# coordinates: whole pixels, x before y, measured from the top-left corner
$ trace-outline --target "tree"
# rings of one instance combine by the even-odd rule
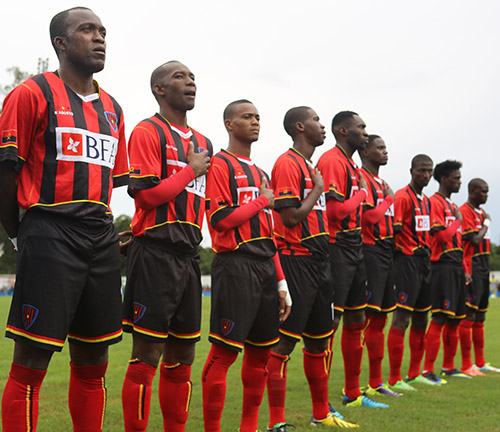
[[[212,249],[211,248],[207,248],[199,247],[198,250],[200,257],[200,266],[201,274],[204,275],[210,275],[211,271],[212,262],[214,257],[214,253]]]

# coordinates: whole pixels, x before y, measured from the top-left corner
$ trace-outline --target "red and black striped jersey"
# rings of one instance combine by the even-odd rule
[[[270,209],[263,209],[242,224],[230,230],[218,231],[214,229],[215,225],[229,215],[237,208],[259,197],[259,189],[262,177],[268,178],[267,174],[259,168],[248,158],[233,154],[225,150],[222,150],[213,157],[208,175],[207,188],[207,214],[208,224],[212,240],[212,248],[216,253],[237,251],[264,258],[272,258],[277,251],[272,236],[272,214]]]
[[[433,234],[439,231],[444,230],[454,223],[456,219],[455,215],[453,202],[439,193],[436,193],[430,197],[431,207],[431,249],[432,253],[431,257],[431,261],[452,261],[461,264],[463,260],[462,238],[460,229],[445,243],[438,242]]]
[[[85,221],[112,221],[109,204],[113,187],[124,185],[128,182],[128,166],[122,109],[115,100],[97,85],[98,93],[85,97],[79,96],[60,79],[57,72],[46,72],[32,77],[15,88],[5,99],[0,122],[2,137],[0,145],[0,161],[14,161],[19,172],[17,179],[17,195],[19,207],[30,210],[35,209]]]
[[[358,169],[354,161],[345,152],[341,147],[337,145],[323,154],[320,158],[317,165],[320,170],[324,180],[326,200],[335,199],[342,202],[354,196],[359,190],[359,182]],[[361,243],[361,220],[362,208],[361,203],[353,212],[341,220],[328,220],[328,226],[330,242],[334,243],[339,240],[346,239],[350,243],[357,242]]]
[[[307,255],[318,254],[328,256],[328,223],[326,213],[326,205],[324,192],[320,197],[311,211],[303,221],[292,228],[287,228],[283,223],[279,214],[280,209],[291,207],[300,207],[302,202],[314,188],[307,166],[309,163],[301,153],[291,147],[287,152],[281,155],[276,161],[271,174],[271,187],[274,191],[275,198],[273,215],[274,219],[274,231],[278,247],[284,255]]]
[[[428,197],[423,194],[417,194],[411,186],[407,186],[397,191],[395,195],[394,210],[395,208],[394,223],[395,241],[397,250],[407,255],[424,254],[430,255],[430,209],[431,205]]]
[[[210,157],[213,153],[212,144],[208,139],[196,131],[190,128],[185,132],[171,124],[160,114],[155,115],[142,121],[134,128],[129,141],[130,175],[129,194],[134,197],[134,190],[150,189],[156,186],[164,179],[176,174],[180,170],[187,165],[187,154],[190,142],[193,142],[195,152],[207,150]],[[149,210],[145,210],[137,206],[131,225],[134,236],[164,243],[186,250],[192,249],[200,243],[202,238],[201,230],[205,208],[206,176],[200,176],[187,185],[184,190],[173,199],[163,205]]]
[[[383,216],[378,222],[372,224],[362,223],[362,232],[364,244],[374,245],[376,241],[393,238],[394,233],[393,230],[394,206],[392,203]],[[363,204],[363,212],[373,210],[379,206],[385,199],[385,184],[383,180],[377,176],[373,174],[366,168],[361,168],[361,172],[367,183],[367,188],[368,192],[366,201]]]
[[[478,272],[483,275],[489,275],[490,267],[490,230],[489,228],[482,241],[479,245],[475,246],[469,240],[477,234],[482,227],[485,219],[484,212],[481,208],[475,208],[466,202],[460,208],[463,217],[462,226],[462,237],[464,244],[464,255],[469,267],[473,269],[474,272]]]

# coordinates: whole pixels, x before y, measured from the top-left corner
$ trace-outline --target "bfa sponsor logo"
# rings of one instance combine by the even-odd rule
[[[91,132],[80,128],[58,127],[56,131],[57,160],[77,162],[82,162],[104,166],[110,168],[114,167],[118,144],[118,139],[112,136]]]

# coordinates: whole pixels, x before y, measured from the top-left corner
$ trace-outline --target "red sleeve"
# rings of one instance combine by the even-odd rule
[[[399,195],[397,193],[394,203],[394,231],[399,233],[402,229],[402,226],[404,222],[405,215],[408,210],[408,203],[403,194]]]
[[[472,237],[473,237],[479,232],[480,228],[478,230],[474,216],[474,211],[470,209],[470,208],[467,204],[463,204],[460,208],[463,217],[462,226],[462,239],[468,241]]]
[[[459,220],[457,218],[448,228],[433,232],[434,237],[438,243],[445,243],[450,240],[457,231],[459,228],[461,224]]]
[[[214,228],[218,231],[226,231],[234,228],[242,224],[250,219],[260,211],[265,208],[270,204],[268,199],[264,195],[260,195],[259,197],[242,206],[235,208],[233,212],[222,219],[215,224]]]
[[[347,185],[346,180],[347,173],[345,167],[341,161],[335,157],[328,157],[324,159],[319,167],[324,180],[325,190],[325,196],[327,200],[334,198],[338,201],[343,202],[347,199],[346,194]]]
[[[286,156],[279,159],[273,168],[271,179],[271,188],[273,189],[275,197],[274,209],[277,210],[289,207],[299,207],[301,202],[300,189],[300,180],[301,182],[300,168],[298,168],[297,163],[288,157]]]
[[[362,189],[351,198],[343,202],[341,202],[335,199],[331,199],[327,200],[327,215],[330,220],[340,220],[344,219],[347,215],[351,214],[366,198],[366,191]]]
[[[368,210],[364,209],[362,216],[362,222],[368,224],[372,225],[379,221],[384,215],[388,208],[393,204],[394,200],[391,195],[387,195],[383,201],[376,207]]]
[[[206,204],[206,211],[207,221],[213,226],[220,220],[217,217],[212,221],[213,216],[225,209],[230,209],[234,205],[229,187],[229,172],[226,163],[216,156],[212,158],[211,166],[207,175]]]
[[[463,264],[464,272],[470,275],[472,274],[471,263],[467,258],[465,254],[463,256]]]

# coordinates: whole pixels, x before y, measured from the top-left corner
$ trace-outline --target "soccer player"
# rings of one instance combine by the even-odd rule
[[[270,418],[268,431],[288,432],[284,414],[287,371],[287,365],[296,344],[302,337],[304,341],[303,357],[304,371],[309,384],[313,405],[313,423],[330,426],[355,427],[330,413],[328,401],[328,374],[325,368],[328,340],[332,334],[332,293],[331,272],[328,257],[328,231],[323,181],[320,173],[313,168],[311,158],[316,148],[324,143],[325,131],[316,112],[309,107],[301,106],[289,110],[284,117],[284,128],[293,140],[293,147],[280,156],[273,167],[271,185],[275,195],[274,208],[275,232],[282,266],[294,303],[290,316],[280,327],[280,341],[272,350],[268,366],[269,374],[267,389],[269,401]]]
[[[170,61],[156,68],[151,75],[151,90],[159,105],[159,112],[138,124],[132,132],[129,143],[129,153],[131,169],[129,191],[135,200],[136,210],[131,224],[133,239],[127,252],[127,282],[124,301],[124,330],[133,334],[132,355],[123,385],[122,400],[126,432],[145,431],[148,423],[152,382],[161,356],[159,396],[165,431],[179,432],[185,430],[191,393],[191,368],[195,354],[195,344],[200,338],[201,308],[201,280],[197,247],[202,238],[201,229],[205,205],[206,174],[209,166],[212,147],[210,140],[188,126],[186,113],[194,108],[196,91],[195,77],[188,67],[176,61]]]
[[[491,219],[481,206],[487,202],[489,189],[488,185],[483,179],[475,178],[468,183],[468,201],[459,208],[463,216],[462,233],[466,270],[472,278],[472,282],[468,286],[468,295],[466,303],[467,317],[459,324],[459,330],[462,358],[462,372],[472,375],[480,375],[487,371],[500,372],[500,369],[496,368],[485,362],[484,351],[484,325],[489,299],[490,243],[490,231]],[[474,344],[475,358],[475,365],[472,364],[471,355],[472,343]]]
[[[93,76],[104,68],[106,53],[106,31],[100,19],[90,9],[79,7],[63,11],[54,16],[50,24],[50,38],[59,60],[59,70],[34,76],[15,88],[5,100],[0,121],[2,136],[0,147],[1,222],[18,251],[16,283],[5,335],[15,340],[13,361],[2,399],[3,431],[29,431],[37,429],[39,391],[53,353],[61,350],[67,336],[71,361],[69,405],[74,431],[101,431],[106,403],[105,375],[108,358],[108,346],[121,340],[121,289],[119,242],[109,207],[112,189],[128,182],[128,167],[122,110],[115,100],[99,87]],[[20,224],[19,207],[27,210]]]
[[[332,131],[336,140],[336,146],[324,153],[319,160],[318,165],[324,180],[329,231],[329,253],[333,282],[333,296],[335,312],[333,325],[334,331],[338,328],[340,318],[344,316],[343,332],[341,341],[345,375],[345,383],[343,405],[350,406],[387,407],[388,405],[378,403],[361,394],[359,379],[363,350],[361,337],[365,322],[366,292],[366,273],[363,257],[361,227],[362,203],[367,199],[367,184],[352,159],[353,153],[357,150],[363,150],[368,142],[368,135],[364,121],[355,112],[343,111],[335,115],[332,122]]]
[[[272,346],[278,342],[278,323],[289,315],[291,302],[284,303],[288,293],[273,238],[271,209],[274,203],[273,191],[268,188],[268,176],[250,159],[252,143],[258,140],[260,128],[260,117],[256,107],[247,100],[239,100],[229,104],[224,111],[224,123],[229,136],[228,150],[222,150],[213,157],[207,181],[207,217],[212,240],[212,247],[216,253],[212,267],[212,288],[210,330],[209,339],[212,344],[202,375],[204,423],[206,432],[221,431],[220,421],[225,401],[227,371],[244,347],[244,356],[241,374],[243,385],[243,404],[240,432],[253,432],[257,430],[258,414],[267,379],[267,364]],[[283,280],[278,286],[277,280]],[[282,291],[278,294],[279,285]]]
[[[379,135],[369,135],[368,143],[365,149],[358,152],[362,161],[361,173],[367,184],[367,200],[363,203],[362,222],[363,248],[367,280],[367,325],[365,333],[365,339],[369,360],[369,384],[365,393],[370,396],[379,394],[399,397],[400,394],[392,391],[383,383],[381,366],[384,355],[385,338],[384,331],[388,312],[392,312],[396,306],[393,273],[393,259],[394,239],[393,235],[394,193],[390,186],[379,177],[379,167],[387,165],[388,155],[386,144]]]
[[[429,311],[431,307],[430,274],[430,201],[423,193],[423,188],[428,185],[433,173],[433,162],[429,156],[420,154],[412,159],[410,172],[411,178],[410,184],[395,193],[395,206],[394,227],[396,248],[394,258],[394,275],[397,300],[392,322],[388,337],[388,348],[390,364],[389,385],[398,390],[416,390],[410,383],[422,383],[432,385],[436,384],[420,374],[421,363],[425,350],[425,336]],[[405,332],[409,324],[411,319],[410,342],[410,365],[406,382],[401,379],[401,365],[403,356]]]
[[[439,191],[430,197],[431,209],[430,223],[431,245],[431,266],[432,318],[426,336],[426,353],[422,375],[439,385],[447,382],[434,373],[434,364],[440,348],[441,334],[443,339],[443,360],[442,377],[454,377],[471,378],[455,369],[454,363],[458,342],[458,332],[457,327],[465,315],[465,274],[463,266],[463,255],[461,231],[462,216],[459,209],[451,200],[451,194],[456,193],[460,190],[461,182],[461,161],[447,160],[436,165],[434,171],[434,178],[439,184]]]

